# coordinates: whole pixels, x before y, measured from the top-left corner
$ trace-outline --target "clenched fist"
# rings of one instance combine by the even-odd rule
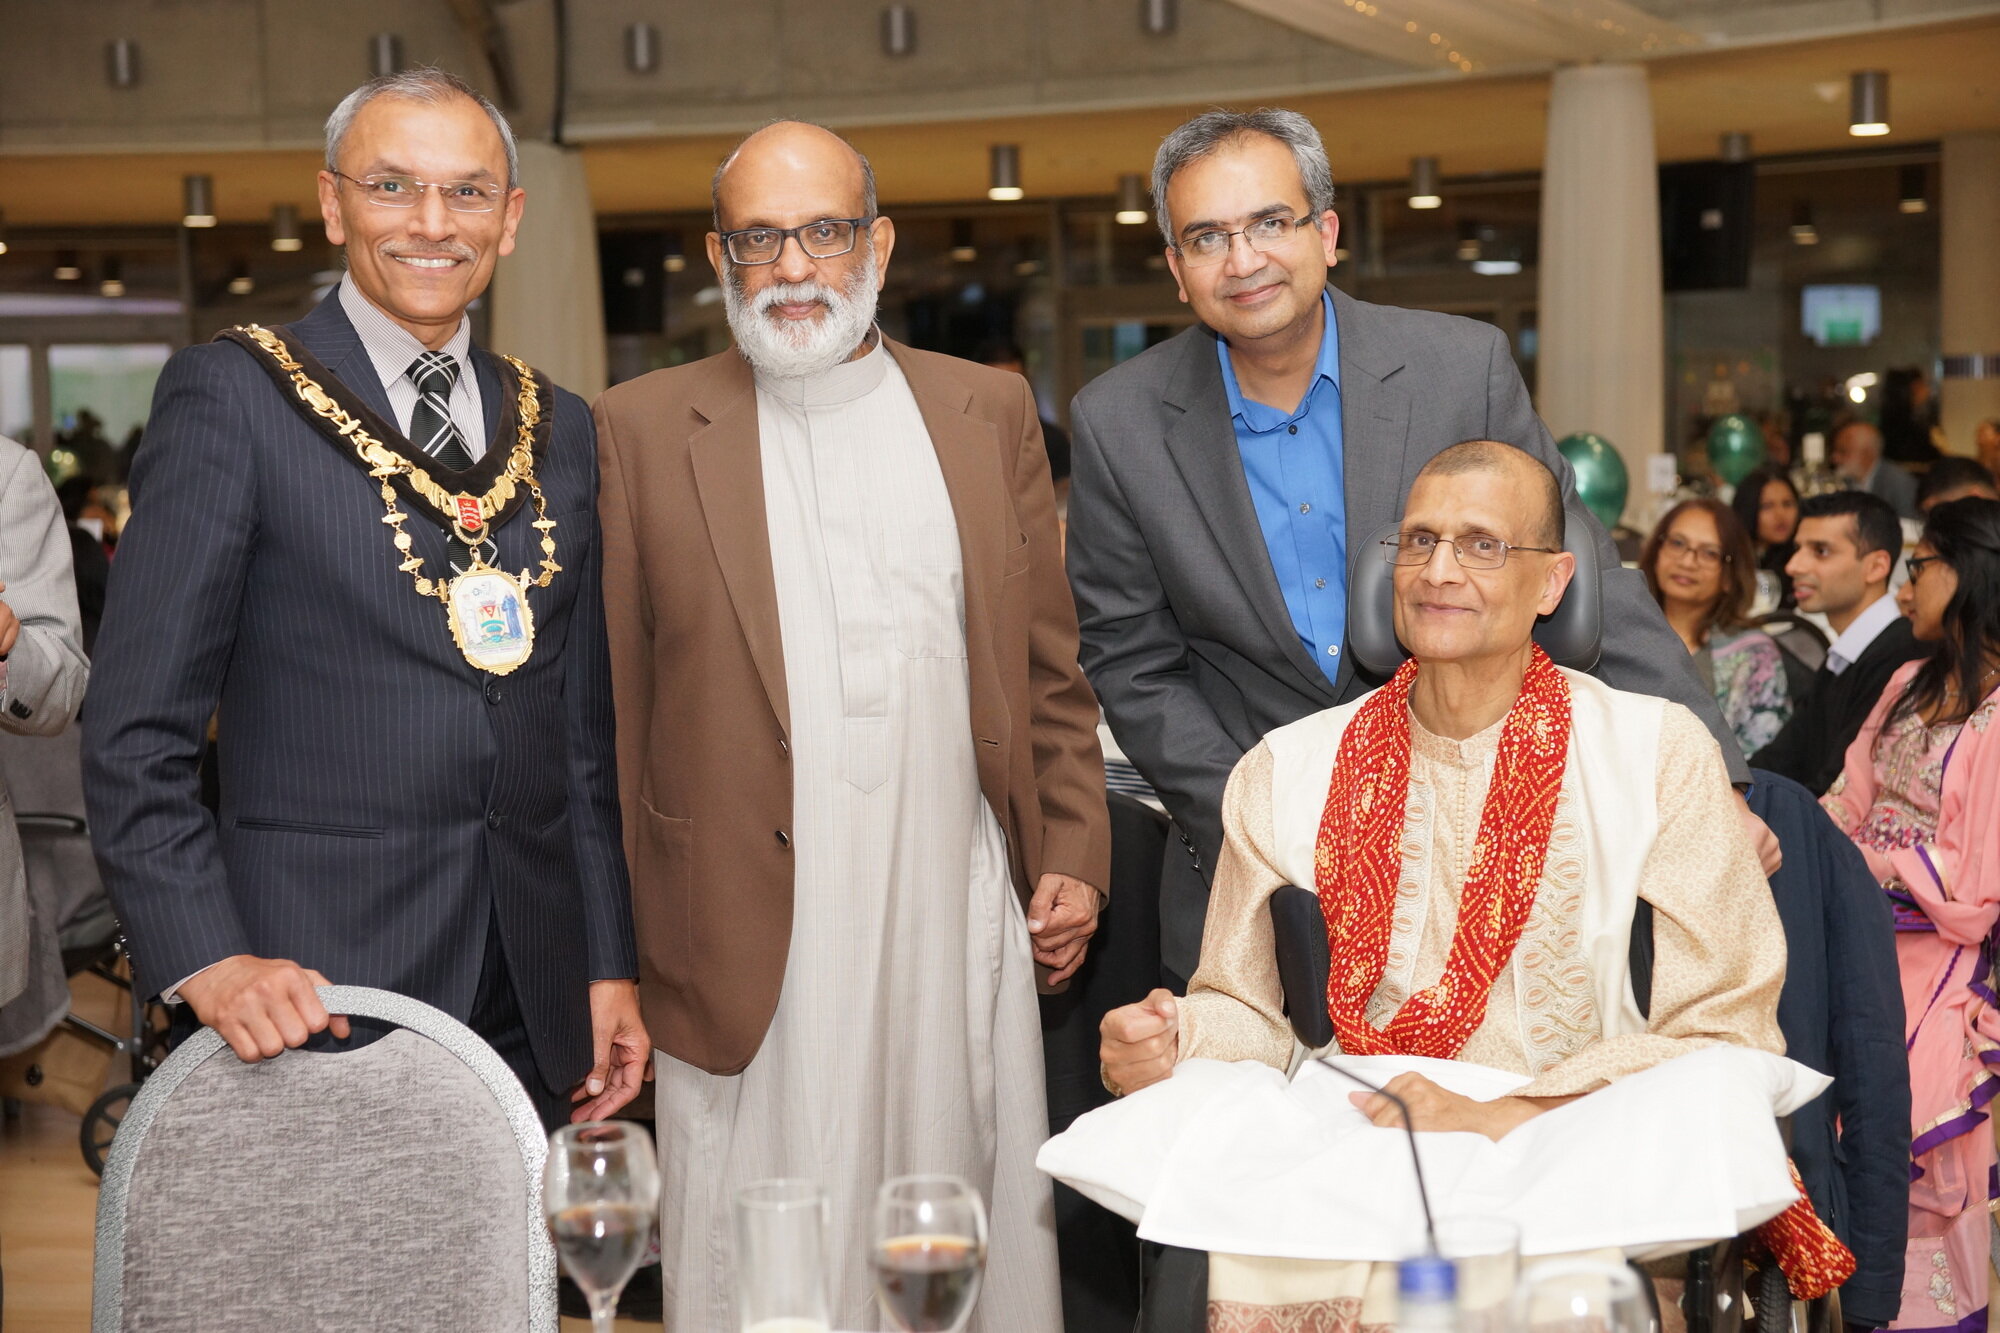
[[[1170,991],[1155,988],[1141,1003],[1124,1006],[1107,1014],[1100,1024],[1102,1077],[1107,1088],[1121,1097],[1169,1076],[1178,1058],[1179,1038],[1177,1001]]]

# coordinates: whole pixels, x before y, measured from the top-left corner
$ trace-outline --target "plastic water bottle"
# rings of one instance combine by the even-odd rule
[[[1458,1333],[1456,1268],[1451,1261],[1434,1254],[1403,1260],[1398,1267],[1398,1333]]]

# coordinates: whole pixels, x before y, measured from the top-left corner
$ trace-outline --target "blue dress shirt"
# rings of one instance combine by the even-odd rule
[[[1343,466],[1344,453],[1337,326],[1330,296],[1323,296],[1324,332],[1311,383],[1296,409],[1288,412],[1244,398],[1238,386],[1226,340],[1216,342],[1235,437],[1258,520],[1291,621],[1304,645],[1329,681],[1336,679],[1344,635],[1346,548]]]

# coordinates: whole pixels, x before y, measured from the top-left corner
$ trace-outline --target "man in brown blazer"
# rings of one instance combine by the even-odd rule
[[[893,344],[874,327],[875,302],[895,240],[864,158],[828,130],[782,121],[749,137],[717,171],[710,254],[738,348],[615,387],[599,401],[605,584],[644,1012],[657,1041],[668,1328],[736,1327],[733,1290],[711,1256],[727,1252],[734,1189],[767,1176],[807,1176],[829,1192],[832,1326],[870,1326],[869,1203],[883,1178],[922,1171],[957,1174],[979,1188],[991,1212],[991,1257],[975,1330],[1060,1327],[1049,1187],[1031,1161],[1046,1133],[1035,981],[1059,985],[1080,965],[1108,883],[1109,841],[1094,699],[1077,665],[1077,634],[1035,404],[1021,377]]]

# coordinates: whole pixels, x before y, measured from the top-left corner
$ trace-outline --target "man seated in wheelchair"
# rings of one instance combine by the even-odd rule
[[[1532,637],[1538,618],[1556,611],[1575,572],[1557,480],[1535,457],[1503,444],[1470,441],[1437,454],[1415,479],[1398,533],[1362,559],[1392,564],[1395,635],[1412,655],[1385,687],[1272,732],[1235,767],[1224,803],[1225,842],[1212,888],[1199,967],[1184,999],[1161,990],[1104,1018],[1100,1050],[1106,1087],[1122,1096],[1166,1078],[1190,1058],[1291,1067],[1300,1051],[1287,1017],[1269,900],[1286,885],[1317,892],[1333,961],[1324,999],[1332,1024],[1331,1054],[1413,1056],[1468,1062],[1527,1078],[1511,1095],[1476,1101],[1409,1071],[1385,1085],[1408,1105],[1415,1131],[1471,1131],[1498,1140],[1537,1116],[1687,1053],[1720,1043],[1783,1054],[1776,1012],[1787,957],[1780,920],[1716,743],[1689,710],[1555,665]],[[1636,905],[1651,904],[1650,1004],[1634,999],[1630,953]],[[1401,1123],[1388,1098],[1357,1091],[1350,1098],[1378,1126]]]

